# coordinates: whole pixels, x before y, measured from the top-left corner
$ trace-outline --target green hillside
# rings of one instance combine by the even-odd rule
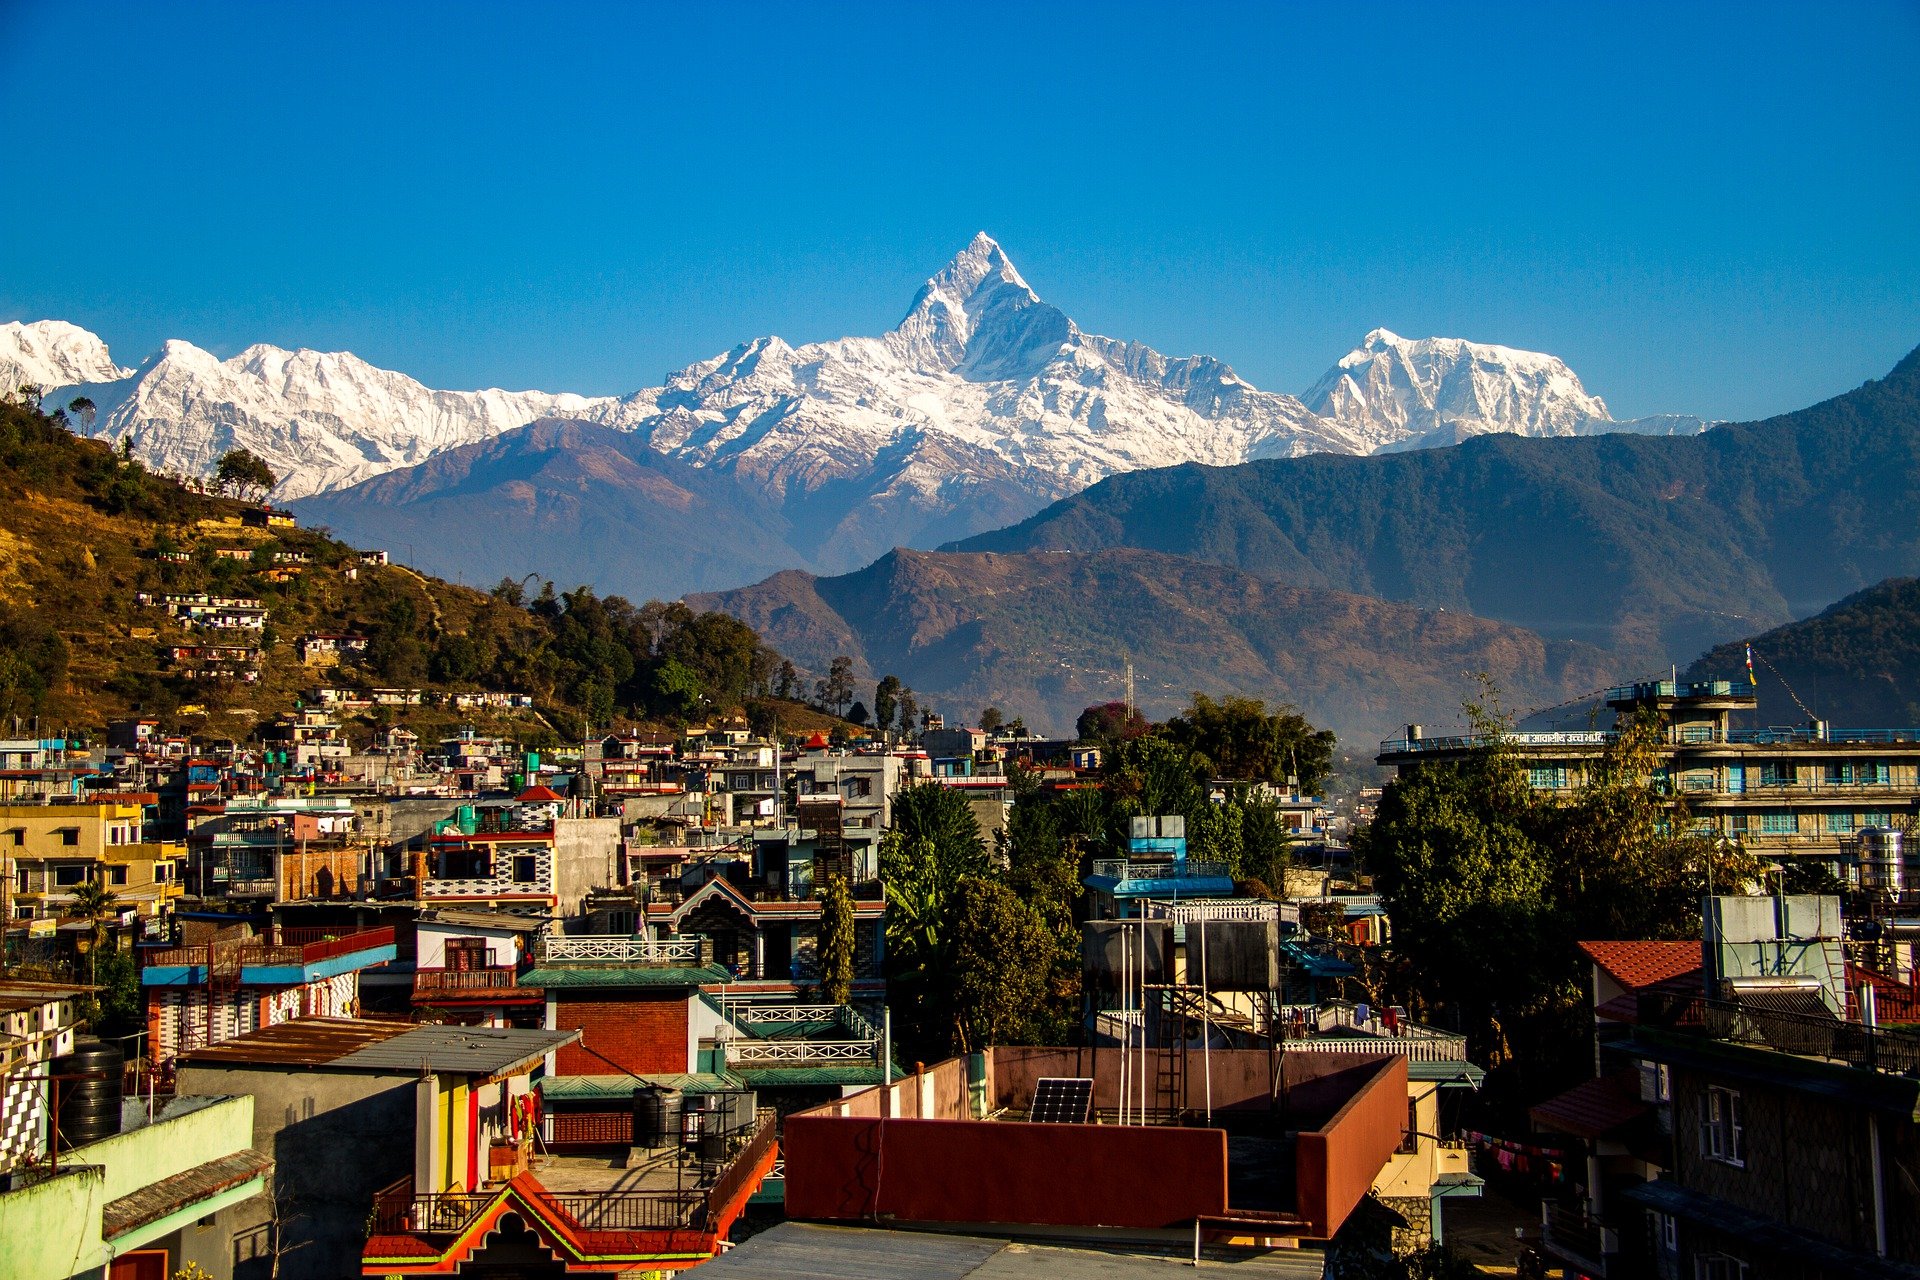
[[[698,615],[678,604],[636,604],[591,592],[505,584],[490,593],[451,584],[399,565],[372,565],[322,528],[253,527],[261,508],[160,477],[26,404],[0,404],[0,735],[38,723],[43,732],[96,730],[113,718],[139,713],[213,737],[244,738],[321,685],[530,693],[533,711],[422,707],[379,708],[362,718],[362,727],[401,721],[423,733],[457,724],[497,727],[536,741],[635,720],[672,721],[726,712],[764,699],[781,661],[750,629],[721,614]],[[265,632],[189,628],[157,605],[139,603],[141,593],[254,599],[269,611]],[[175,646],[259,646],[258,681],[190,678],[172,656]],[[338,670],[303,666],[297,640],[314,632],[356,633],[370,640],[364,658]]]

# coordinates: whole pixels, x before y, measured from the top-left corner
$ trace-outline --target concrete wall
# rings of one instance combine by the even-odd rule
[[[1334,1116],[1317,1130],[1299,1133],[1296,1140],[1296,1201],[1299,1214],[1313,1224],[1313,1236],[1329,1239],[1368,1192],[1404,1135],[1407,1113],[1407,1066],[1405,1058],[1375,1059],[1373,1066],[1350,1069],[1369,1075]]]
[[[181,1067],[178,1078],[179,1094],[244,1093],[251,1095],[251,1146],[275,1160],[271,1205],[264,1198],[231,1212],[233,1233],[240,1236],[268,1222],[277,1205],[285,1238],[280,1266],[281,1280],[303,1280],[357,1274],[364,1231],[374,1192],[407,1174],[413,1165],[414,1076],[336,1073],[267,1067],[228,1068],[205,1065]],[[249,1280],[253,1273],[246,1266],[236,1272],[236,1280]]]
[[[1016,1223],[1060,1226],[1159,1229],[1222,1213],[1227,1205],[1227,1139],[1221,1130],[1006,1123],[963,1120],[844,1118],[816,1111],[787,1117],[782,1143],[786,1163],[787,1213],[795,1219],[862,1220],[878,1215],[909,1222]]]
[[[555,890],[558,897],[558,913],[564,917],[578,914],[589,888],[616,886],[622,882],[619,874],[620,846],[620,818],[560,818],[555,823]]]
[[[508,966],[518,962],[518,935],[512,931],[421,920],[416,926],[416,966],[421,969],[440,969],[446,966],[445,943],[450,938],[483,938],[487,940],[487,962],[492,965]]]
[[[106,1257],[100,1238],[100,1213],[108,1198],[103,1193],[105,1169],[88,1165],[25,1188],[0,1195],[0,1280],[46,1280],[50,1277],[65,1277],[105,1263]]]

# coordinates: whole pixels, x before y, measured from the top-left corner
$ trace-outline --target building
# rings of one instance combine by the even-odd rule
[[[698,938],[706,940],[708,956],[733,980],[768,995],[793,995],[818,982],[817,942],[823,903],[817,896],[790,897],[771,888],[765,881],[738,883],[724,872],[714,875],[678,901],[647,902],[642,923],[648,935],[665,940]],[[884,997],[885,922],[886,904],[876,884],[855,894],[855,998]]]
[[[787,1216],[812,1221],[958,1227],[989,1235],[1008,1229],[1182,1248],[1235,1239],[1293,1246],[1325,1242],[1337,1235],[1405,1139],[1408,1117],[1405,1057],[1327,1052],[1271,1054],[1264,1050],[1216,1050],[1206,1079],[1189,1073],[1168,1107],[1142,1099],[1151,1083],[1171,1075],[1167,1050],[1107,1048],[996,1047],[972,1061],[960,1059],[786,1117],[783,1138]]]
[[[61,1150],[29,1171],[15,1170],[0,1191],[0,1274],[22,1280],[65,1280],[69,1277],[103,1277],[107,1280],[166,1280],[191,1262],[218,1280],[233,1276],[227,1236],[205,1225],[230,1207],[262,1198],[273,1172],[273,1164],[250,1148],[256,1101],[245,1095],[175,1098],[149,1116],[146,1102],[127,1101],[112,1134]]]
[[[522,983],[518,977],[532,962],[535,938],[545,929],[545,922],[504,911],[439,908],[424,912],[415,923],[416,955],[412,996],[414,1007],[428,1011],[438,1020],[475,1026],[539,1025],[544,1014],[545,994],[540,988]]]
[[[92,883],[112,892],[119,907],[149,920],[164,916],[183,891],[178,878],[187,851],[181,845],[147,840],[145,805],[129,799],[77,803],[0,805],[0,898],[15,921],[71,916],[75,890],[82,884]]]
[[[360,971],[396,959],[395,931],[390,927],[275,927],[260,936],[244,924],[218,930],[190,944],[142,948],[141,982],[147,998],[148,1041],[153,1069],[162,1070],[178,1055],[302,1017],[350,1016],[358,1011]]]
[[[1920,1092],[1920,1031],[1879,1024],[1872,997],[1849,990],[1857,977],[1843,959],[1838,899],[1791,895],[1709,898],[1704,944],[1586,943],[1595,970],[1596,1077],[1534,1108],[1535,1125],[1578,1140],[1589,1155],[1584,1197],[1543,1205],[1542,1246],[1558,1262],[1593,1276],[1738,1277],[1756,1280],[1920,1275],[1920,1186],[1901,1174],[1920,1150],[1915,1121]]]
[[[88,993],[85,988],[49,983],[0,980],[0,1174],[45,1155],[47,1110],[49,1101],[48,1063],[73,1051],[79,1002]]]
[[[1737,841],[1762,858],[1806,858],[1856,875],[1861,831],[1890,828],[1909,833],[1920,810],[1920,728],[1838,728],[1819,721],[1797,727],[1740,727],[1735,721],[1751,717],[1758,703],[1752,694],[1725,680],[1693,682],[1649,681],[1609,690],[1606,703],[1620,716],[1648,710],[1659,717],[1663,735],[1664,783],[1686,803],[1697,830]],[[1612,739],[1611,730],[1506,734],[1536,789],[1557,793],[1581,786]],[[1427,737],[1414,725],[1404,738],[1381,742],[1378,762],[1404,770],[1459,758],[1488,744],[1471,736]]]
[[[311,667],[332,666],[361,657],[366,653],[370,642],[366,636],[354,633],[313,633],[301,637],[297,643],[302,664]]]
[[[277,1168],[269,1198],[228,1210],[220,1227],[234,1242],[234,1280],[266,1280],[276,1253],[281,1280],[327,1280],[356,1273],[378,1198],[398,1185],[428,1188],[454,1199],[526,1169],[531,1150],[533,1073],[555,1047],[571,1038],[536,1030],[432,1027],[334,1018],[304,1018],[261,1029],[185,1056],[177,1070],[178,1095],[245,1094],[255,1101],[249,1145]]]

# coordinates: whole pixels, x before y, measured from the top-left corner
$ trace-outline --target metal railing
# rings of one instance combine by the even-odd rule
[[[1099,859],[1092,862],[1092,874],[1122,881],[1132,881],[1229,876],[1229,869],[1224,863],[1201,861],[1192,859],[1154,862],[1137,862],[1127,859]]]
[[[1841,1018],[1765,1008],[1753,1003],[1644,991],[1637,996],[1638,1023],[1643,1029],[1692,1035],[1889,1074],[1920,1075],[1920,1031],[1864,1025]]]
[[[672,966],[698,966],[701,962],[701,943],[699,939],[676,939],[664,940],[623,935],[581,935],[545,938],[539,945],[539,959],[544,963],[595,962],[621,964]]]
[[[1475,734],[1382,740],[1379,745],[1380,755],[1480,750],[1500,745],[1523,748],[1562,747],[1606,747],[1615,736],[1609,731],[1562,731],[1558,732],[1519,732],[1504,734]]]
[[[724,1041],[725,1066],[729,1068],[762,1068],[840,1066],[878,1064],[881,1056],[880,1042],[876,1039],[826,1041],[814,1040],[763,1040],[747,1038]]]
[[[1298,922],[1298,908],[1296,904],[1254,899],[1190,899],[1168,901],[1149,899],[1142,905],[1145,918],[1183,923],[1222,921],[1265,921]]]
[[[283,929],[278,943],[267,939],[231,942],[221,942],[166,948],[143,948],[140,954],[144,966],[179,966],[230,967],[303,965],[374,948],[395,945],[394,930],[389,926],[335,929]]]
[[[581,1230],[656,1231],[698,1228],[705,1220],[705,1198],[700,1193],[662,1190],[577,1193],[539,1192],[539,1200]],[[454,1235],[466,1230],[500,1196],[500,1191],[415,1194],[411,1178],[405,1178],[376,1194],[372,1219],[373,1234]]]
[[[1548,1249],[1564,1259],[1579,1264],[1580,1268],[1592,1275],[1606,1276],[1608,1256],[1618,1252],[1618,1238],[1614,1231],[1575,1208],[1547,1202],[1542,1204],[1542,1239]]]

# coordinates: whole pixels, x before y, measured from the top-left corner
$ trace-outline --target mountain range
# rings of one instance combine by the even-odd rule
[[[1035,293],[996,242],[982,233],[922,287],[890,333],[795,346],[764,336],[669,375],[662,384],[615,398],[513,391],[439,391],[350,355],[253,346],[227,360],[174,340],[132,371],[116,366],[99,338],[60,321],[0,326],[0,380],[42,385],[50,410],[85,395],[97,408],[77,429],[113,441],[131,438],[135,455],[162,471],[205,476],[233,446],[259,453],[281,478],[275,496],[286,501],[332,493],[321,517],[352,536],[385,546],[422,521],[391,506],[397,492],[425,502],[445,470],[432,469],[404,485],[359,492],[353,486],[471,447],[486,446],[539,419],[567,418],[627,432],[663,458],[726,475],[762,509],[778,511],[782,525],[762,532],[797,553],[794,564],[823,571],[852,569],[895,545],[930,545],[999,527],[1113,474],[1190,462],[1219,465],[1321,452],[1352,455],[1442,443],[1491,431],[1555,436],[1621,430],[1688,431],[1704,425],[1691,417],[1616,422],[1564,363],[1552,356],[1451,339],[1406,340],[1376,329],[1302,398],[1257,389],[1212,356],[1170,357],[1140,344],[1089,334]],[[702,566],[653,560],[640,578],[590,558],[583,575],[629,593],[676,594],[711,576]],[[432,567],[477,579],[510,567],[484,544],[440,549]],[[506,455],[489,450],[486,463],[455,462],[453,473],[505,469]],[[539,435],[526,441],[530,473],[546,451]],[[539,504],[547,492],[533,481],[517,500]],[[574,501],[571,488],[552,497],[562,509]]]

